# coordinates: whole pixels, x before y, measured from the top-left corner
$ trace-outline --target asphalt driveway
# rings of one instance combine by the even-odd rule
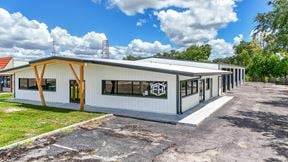
[[[126,161],[158,161],[162,162],[189,161],[253,161],[288,161],[288,87],[269,84],[257,83],[247,83],[245,87],[238,88],[227,94],[235,96],[234,99],[227,104],[202,123],[199,127],[195,128],[187,126],[166,124],[127,118],[115,117],[99,122],[90,123],[71,132],[39,140],[35,144],[22,148],[0,152],[0,160],[5,161]]]

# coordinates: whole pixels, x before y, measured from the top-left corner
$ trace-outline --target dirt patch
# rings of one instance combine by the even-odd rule
[[[20,108],[8,107],[4,109],[3,112],[6,113],[13,113],[21,111],[24,111],[25,109]]]
[[[61,133],[54,136],[51,136],[43,138],[37,140],[31,144],[24,145],[17,147],[16,147],[12,149],[1,150],[0,153],[0,161],[3,162],[9,161],[13,161],[18,159],[23,156],[28,152],[32,150],[40,149],[52,144],[56,142],[58,138],[62,137],[66,134],[63,133]]]

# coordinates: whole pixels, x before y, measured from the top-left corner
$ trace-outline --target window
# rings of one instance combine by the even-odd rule
[[[181,83],[181,96],[183,97],[187,96],[187,88],[186,90],[187,86],[187,82],[185,81],[181,81],[180,85]]]
[[[206,81],[206,90],[209,90],[211,87],[210,83],[211,84],[210,82],[212,80],[209,78],[207,78]]]
[[[142,84],[141,86],[142,82],[138,81],[133,81],[133,95],[138,96],[142,96],[143,91],[142,88]]]
[[[192,93],[192,80],[188,80],[190,81],[187,81],[186,85],[187,83],[187,95],[191,95]]]
[[[198,80],[193,80],[195,81],[192,81],[193,86],[192,89],[193,87],[192,91],[193,95],[194,94],[198,93]]]
[[[133,96],[152,97],[163,98],[167,98],[167,82],[163,82],[141,81],[119,81],[113,80],[115,81],[109,80],[103,80],[102,83],[102,94],[108,95],[110,94],[114,95],[129,96]]]
[[[28,88],[26,89],[37,90],[38,88],[36,82],[36,80],[34,79],[28,79]]]
[[[198,80],[184,80],[186,81],[182,81],[180,82],[181,86],[181,96],[184,97],[192,95],[198,93]]]
[[[45,79],[46,83],[45,81],[45,88],[42,88],[48,91],[56,91],[56,79]]]
[[[11,77],[9,76],[2,76],[1,78],[0,76],[1,86],[3,88],[11,88]]]
[[[103,94],[116,94],[117,87],[115,86],[117,86],[117,82],[115,81],[101,81],[103,82],[102,85],[106,87],[103,87]]]
[[[141,81],[141,87],[142,89],[141,90],[142,96],[149,96],[150,92],[150,83],[146,81]],[[167,82],[166,85],[167,87]],[[167,88],[166,89],[167,91]]]
[[[37,87],[36,79],[32,78],[19,78],[19,89],[26,90],[38,90],[38,85]],[[56,79],[43,79],[42,82],[41,86],[42,86],[43,91],[56,91]]]
[[[132,81],[118,81],[117,84],[118,82],[117,90],[117,94],[130,95],[132,95]]]
[[[19,89],[28,89],[28,79],[24,79],[20,78],[19,81]]]

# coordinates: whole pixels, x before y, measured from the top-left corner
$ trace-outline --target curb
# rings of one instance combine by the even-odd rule
[[[71,128],[79,126],[87,123],[90,122],[103,119],[108,118],[114,116],[113,114],[109,114],[102,116],[98,117],[88,120],[78,123],[67,126],[62,128],[45,133],[29,138],[18,142],[1,147],[0,146],[0,151],[13,148],[24,144],[27,143],[32,142],[40,138],[42,138],[48,136],[53,135],[55,134]]]

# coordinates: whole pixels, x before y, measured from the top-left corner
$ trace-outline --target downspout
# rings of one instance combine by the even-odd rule
[[[176,75],[176,110],[177,114],[181,114],[181,110],[182,108],[181,107],[180,98],[179,83],[179,75]]]

